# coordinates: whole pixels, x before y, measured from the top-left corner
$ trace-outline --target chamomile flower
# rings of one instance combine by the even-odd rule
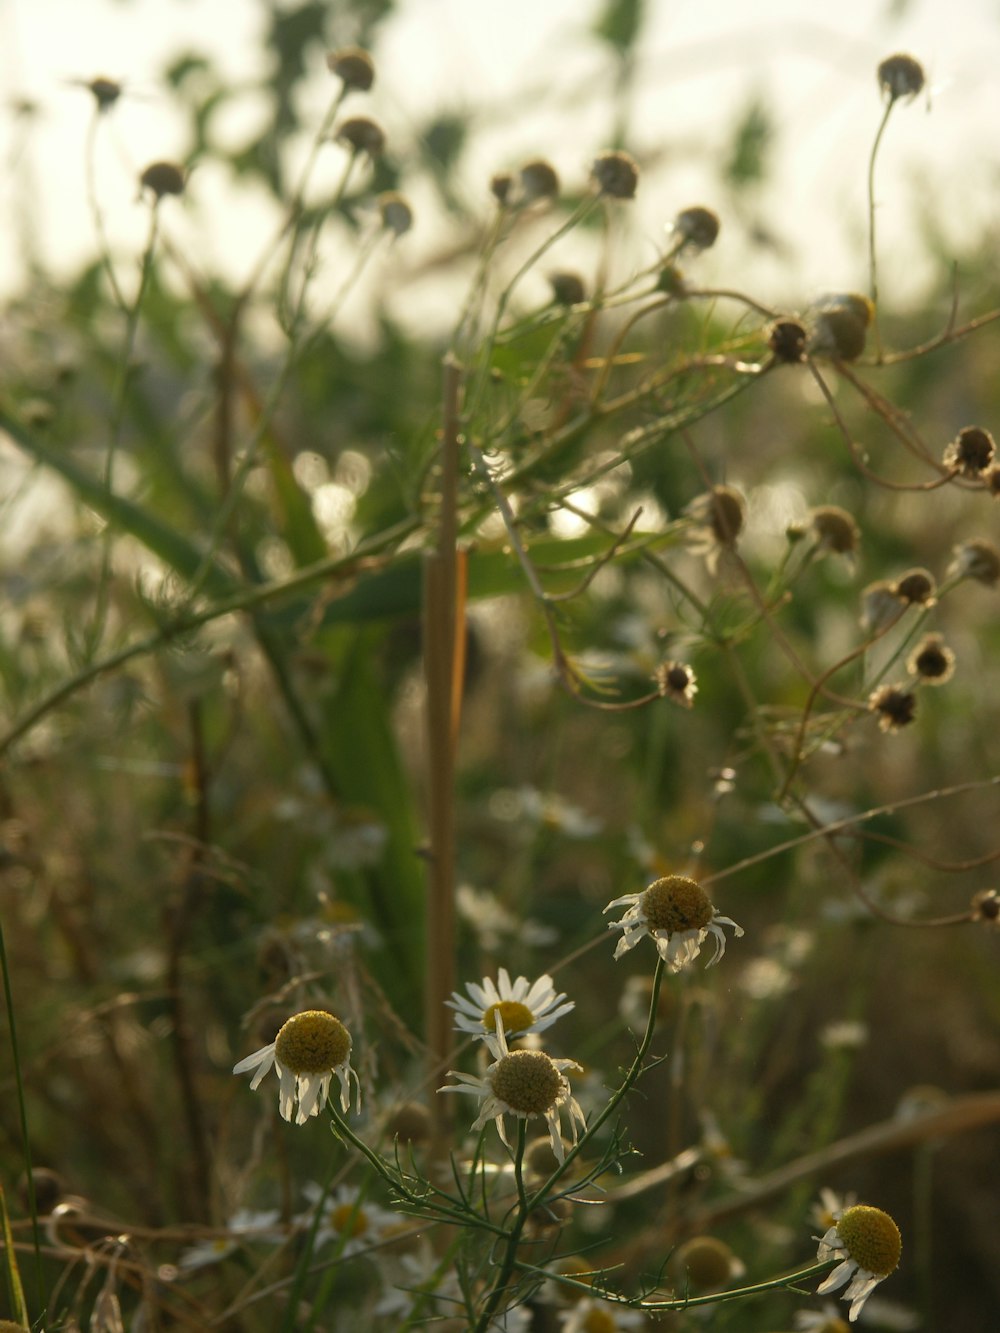
[[[324,1198],[322,1189],[314,1182],[307,1182],[302,1191],[313,1207],[300,1219],[311,1224],[315,1207],[320,1206],[320,1217],[315,1240],[316,1249],[332,1241],[337,1243],[339,1257],[347,1257],[375,1246],[400,1225],[399,1215],[370,1203],[357,1187],[341,1185]]]
[[[451,1000],[444,1002],[456,1011],[455,1028],[485,1038],[495,1031],[497,1014],[501,1019],[505,1033],[510,1037],[542,1032],[575,1006],[575,1002],[567,1001],[564,993],[555,993],[551,976],[544,974],[531,984],[524,976],[520,976],[512,983],[506,969],[500,967],[496,983],[487,976],[480,985],[473,982],[466,983],[467,997],[453,991]]]
[[[341,1108],[346,1113],[350,1106],[350,1086],[353,1078],[356,1092],[356,1110],[360,1112],[360,1083],[350,1064],[352,1040],[347,1028],[327,1011],[308,1010],[294,1015],[284,1023],[273,1042],[237,1063],[233,1068],[234,1075],[255,1070],[250,1086],[255,1091],[273,1065],[279,1077],[279,1110],[285,1120],[303,1124],[325,1105],[333,1075],[337,1076],[341,1089]]]
[[[279,1243],[285,1238],[279,1224],[280,1212],[276,1210],[255,1211],[243,1209],[236,1212],[228,1220],[225,1233],[205,1238],[183,1251],[178,1260],[178,1267],[184,1271],[192,1271],[220,1262],[234,1252],[243,1240],[261,1241],[274,1244]]]
[[[794,1325],[797,1333],[844,1333],[848,1333],[848,1326],[839,1316],[836,1308],[831,1302],[825,1302],[822,1311],[801,1311],[795,1314]]]
[[[898,1264],[901,1252],[901,1237],[895,1222],[888,1214],[877,1208],[865,1205],[855,1205],[844,1210],[819,1242],[817,1256],[820,1262],[833,1258],[842,1260],[816,1290],[819,1295],[847,1285],[841,1298],[851,1302],[848,1317],[850,1322],[854,1322],[874,1288],[894,1271]]]
[[[653,882],[643,892],[621,896],[609,903],[604,912],[628,903],[628,909],[620,921],[609,923],[609,929],[619,929],[624,932],[616,947],[613,957],[617,960],[647,934],[655,941],[657,951],[672,973],[679,972],[697,957],[707,936],[711,934],[715,943],[715,952],[709,966],[719,961],[725,951],[726,941],[722,926],[730,926],[738,938],[745,933],[737,923],[717,912],[704,889],[695,880],[679,875],[669,875]]]
[[[645,1315],[616,1302],[604,1301],[585,1295],[569,1309],[559,1314],[561,1333],[613,1333],[618,1330],[646,1327]]]
[[[495,1034],[486,1034],[485,1041],[495,1058],[482,1077],[455,1071],[448,1071],[460,1083],[446,1086],[437,1091],[470,1093],[479,1097],[482,1103],[479,1114],[472,1127],[475,1132],[483,1129],[489,1119],[493,1119],[501,1139],[507,1147],[511,1146],[505,1132],[504,1115],[526,1120],[543,1116],[548,1126],[552,1148],[560,1164],[565,1160],[565,1146],[561,1134],[560,1117],[563,1110],[567,1112],[572,1144],[577,1142],[576,1124],[586,1125],[582,1109],[572,1093],[565,1069],[581,1070],[581,1066],[572,1060],[554,1059],[541,1050],[509,1050],[499,1009],[495,1015]]]

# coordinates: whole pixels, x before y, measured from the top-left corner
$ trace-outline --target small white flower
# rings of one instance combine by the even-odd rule
[[[359,1188],[345,1185],[339,1186],[324,1198],[322,1189],[313,1182],[307,1182],[302,1191],[312,1206],[311,1210],[297,1219],[302,1225],[312,1225],[316,1205],[320,1205],[320,1220],[316,1231],[315,1244],[316,1250],[331,1241],[336,1242],[339,1256],[346,1257],[371,1248],[400,1226],[400,1216],[365,1200]]]
[[[836,1306],[829,1302],[825,1302],[822,1311],[803,1311],[797,1312],[794,1318],[794,1326],[798,1333],[847,1333],[847,1325],[839,1316]]]
[[[281,1216],[278,1210],[255,1211],[243,1209],[233,1214],[227,1221],[226,1234],[201,1240],[181,1253],[177,1265],[181,1270],[192,1271],[221,1261],[237,1249],[240,1239],[279,1244],[284,1238],[282,1231],[275,1225]]]
[[[562,993],[556,994],[550,975],[542,975],[533,984],[521,975],[512,983],[506,969],[500,967],[496,984],[491,978],[484,978],[481,985],[471,982],[465,984],[469,999],[454,991],[451,1000],[444,1002],[456,1011],[455,1028],[485,1038],[494,1032],[497,1013],[501,1018],[505,1032],[511,1037],[542,1032],[576,1006]]]
[[[854,1322],[874,1288],[894,1271],[898,1264],[901,1251],[901,1240],[898,1228],[892,1218],[882,1210],[866,1205],[856,1205],[845,1209],[819,1242],[817,1256],[820,1262],[833,1258],[842,1260],[816,1290],[819,1295],[848,1284],[841,1298],[850,1302],[849,1321]]]
[[[616,1330],[621,1330],[645,1327],[645,1317],[642,1313],[615,1302],[604,1301],[591,1297],[585,1296],[574,1304],[571,1308],[559,1314],[561,1333],[612,1333]]]
[[[615,950],[614,956],[617,960],[647,934],[654,940],[658,952],[671,972],[678,972],[697,957],[707,936],[711,934],[715,943],[715,953],[709,964],[717,963],[725,951],[726,939],[721,926],[730,926],[738,938],[744,934],[743,929],[729,918],[718,914],[704,889],[693,880],[679,875],[670,875],[655,881],[642,892],[618,897],[605,907],[604,912],[628,903],[628,910],[620,921],[609,923],[609,929],[621,929],[624,933]]]
[[[866,1023],[855,1020],[836,1020],[825,1025],[821,1030],[819,1036],[820,1043],[827,1049],[858,1049],[868,1041],[869,1029]]]
[[[460,1080],[459,1084],[445,1086],[437,1091],[470,1093],[479,1097],[483,1103],[472,1129],[480,1131],[490,1119],[494,1119],[500,1138],[507,1147],[511,1146],[506,1136],[503,1116],[509,1114],[525,1120],[543,1116],[548,1126],[552,1148],[560,1164],[565,1159],[565,1148],[561,1133],[560,1114],[563,1108],[567,1110],[572,1143],[577,1141],[576,1124],[586,1125],[583,1111],[573,1095],[563,1071],[568,1068],[580,1070],[581,1066],[569,1059],[554,1059],[540,1050],[509,1050],[500,1014],[496,1013],[496,1035],[487,1035],[485,1039],[495,1059],[481,1078],[458,1071],[449,1071],[450,1075]]]
[[[234,1065],[234,1075],[255,1070],[250,1086],[255,1091],[273,1065],[279,1077],[279,1110],[285,1121],[291,1121],[294,1111],[296,1124],[303,1124],[311,1116],[317,1115],[326,1102],[332,1078],[336,1074],[341,1086],[341,1108],[346,1114],[350,1105],[350,1083],[353,1078],[356,1091],[356,1110],[360,1112],[360,1085],[350,1062],[352,1039],[346,1027],[334,1016],[324,1011],[308,1010],[295,1015],[282,1026],[273,1042]]]
[[[827,1187],[822,1187],[817,1201],[810,1206],[810,1214],[814,1225],[824,1232],[836,1225],[837,1220],[846,1209],[855,1205],[858,1197],[852,1192],[842,1195]]]

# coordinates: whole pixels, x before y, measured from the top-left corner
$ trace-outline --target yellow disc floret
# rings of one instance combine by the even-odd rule
[[[510,1000],[504,1000],[493,1004],[483,1012],[483,1029],[493,1034],[496,1030],[496,1014],[499,1013],[506,1033],[522,1032],[532,1026],[535,1021],[535,1015],[530,1008],[521,1002]]]
[[[295,1075],[319,1074],[331,1071],[344,1064],[350,1056],[352,1042],[348,1030],[337,1018],[325,1011],[310,1010],[299,1013],[286,1021],[277,1034],[274,1051],[278,1062]]]
[[[836,1225],[837,1233],[850,1258],[862,1269],[880,1278],[888,1277],[897,1267],[901,1253],[901,1235],[895,1222],[886,1212],[872,1206],[856,1205],[845,1210]]]
[[[563,1089],[563,1078],[552,1059],[543,1052],[518,1050],[501,1058],[492,1076],[492,1089],[495,1097],[516,1113],[524,1116],[545,1114],[555,1106]]]
[[[706,892],[696,881],[680,875],[671,875],[657,880],[646,889],[641,897],[643,911],[651,930],[663,930],[670,933],[700,929],[708,926],[712,919],[714,908]]]

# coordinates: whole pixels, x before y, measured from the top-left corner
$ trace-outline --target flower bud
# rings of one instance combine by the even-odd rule
[[[565,306],[572,306],[586,301],[587,296],[585,285],[582,278],[578,274],[568,271],[558,271],[547,275],[553,294],[553,298],[557,304]]]
[[[152,192],[157,203],[166,195],[180,196],[185,186],[185,175],[183,169],[174,163],[166,161],[157,161],[148,166],[140,175],[140,186]]]
[[[379,156],[384,150],[386,139],[385,132],[379,124],[369,117],[359,116],[348,118],[337,127],[334,136],[336,140],[346,145],[355,153],[366,153],[371,159]]]
[[[592,166],[592,176],[596,182],[601,194],[618,199],[632,199],[635,195],[639,177],[639,169],[634,159],[625,151],[607,151],[598,155]]]
[[[673,231],[681,238],[683,243],[697,250],[703,250],[713,247],[720,229],[720,221],[715,211],[703,206],[693,206],[678,212],[673,223]]]
[[[411,207],[405,197],[397,191],[387,191],[378,195],[376,200],[382,224],[385,229],[393,232],[397,238],[409,231],[413,222],[413,215]]]
[[[895,54],[883,60],[878,66],[877,75],[880,88],[891,104],[904,97],[911,101],[921,90],[925,82],[925,75],[921,64],[914,58],[905,54]]]
[[[528,203],[540,199],[553,199],[558,196],[560,187],[558,174],[549,162],[543,159],[535,159],[522,166],[518,174],[521,188],[522,202]]]

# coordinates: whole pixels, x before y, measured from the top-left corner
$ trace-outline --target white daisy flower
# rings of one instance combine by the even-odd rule
[[[616,1330],[621,1330],[645,1327],[646,1321],[642,1313],[615,1302],[604,1301],[585,1295],[569,1309],[559,1313],[561,1333],[612,1333]]]
[[[819,1199],[810,1206],[810,1214],[814,1225],[824,1232],[835,1225],[837,1220],[845,1210],[856,1205],[857,1197],[853,1191],[842,1195],[827,1187],[822,1187],[819,1193]]]
[[[294,1111],[296,1124],[303,1124],[310,1116],[317,1115],[326,1102],[333,1076],[337,1075],[341,1088],[341,1108],[346,1113],[350,1106],[350,1085],[353,1078],[356,1092],[356,1110],[360,1112],[360,1084],[350,1064],[352,1040],[349,1032],[339,1020],[326,1011],[309,1010],[296,1014],[285,1022],[272,1043],[234,1065],[234,1075],[255,1070],[250,1086],[254,1091],[273,1065],[279,1077],[279,1110],[285,1121],[291,1121]]]
[[[495,1058],[482,1077],[449,1070],[450,1075],[460,1080],[459,1084],[446,1086],[437,1091],[470,1093],[480,1097],[482,1104],[479,1115],[471,1128],[480,1131],[490,1119],[494,1120],[501,1139],[507,1147],[511,1146],[505,1132],[504,1115],[509,1114],[521,1119],[544,1117],[549,1129],[552,1148],[560,1164],[565,1158],[565,1148],[560,1129],[560,1112],[567,1109],[572,1143],[577,1142],[576,1123],[586,1126],[583,1110],[572,1094],[569,1083],[563,1072],[568,1067],[579,1071],[582,1067],[570,1059],[554,1059],[540,1050],[509,1050],[503,1026],[501,1014],[497,1011],[495,1035],[486,1035],[485,1040]]]
[[[384,1239],[401,1225],[399,1215],[371,1203],[361,1196],[361,1189],[342,1184],[324,1198],[322,1188],[314,1182],[308,1182],[303,1187],[303,1193],[313,1208],[297,1220],[311,1226],[316,1206],[320,1205],[320,1220],[316,1231],[315,1244],[316,1250],[333,1240],[337,1243],[340,1256],[347,1257],[370,1248]]]
[[[825,1302],[822,1311],[803,1311],[797,1312],[794,1318],[794,1326],[797,1333],[848,1333],[848,1324],[841,1319],[835,1306],[829,1302]]]
[[[849,1321],[854,1322],[874,1288],[894,1271],[898,1264],[901,1252],[901,1238],[897,1225],[889,1215],[880,1209],[865,1205],[856,1205],[845,1209],[819,1242],[817,1256],[820,1262],[836,1257],[842,1260],[816,1290],[819,1295],[847,1285],[841,1299],[850,1301]]]
[[[745,933],[733,920],[717,913],[706,892],[692,879],[676,874],[655,880],[642,892],[619,897],[608,904],[604,912],[628,903],[628,910],[620,921],[609,923],[609,929],[622,929],[624,933],[615,950],[614,959],[618,959],[647,934],[655,941],[657,951],[672,973],[678,972],[697,957],[707,936],[712,934],[715,944],[715,953],[709,964],[717,963],[725,951],[726,941],[722,926],[730,926],[738,938]]]
[[[444,1002],[456,1011],[455,1028],[485,1038],[494,1032],[498,1013],[508,1037],[542,1032],[576,1006],[574,1001],[565,1002],[566,994],[555,992],[550,975],[542,975],[533,984],[521,975],[512,984],[506,969],[500,967],[496,984],[491,978],[484,978],[481,985],[472,982],[466,983],[467,998],[454,991],[451,1000]]]
[[[278,1210],[257,1211],[242,1209],[233,1214],[228,1220],[225,1234],[204,1238],[182,1252],[178,1260],[178,1267],[183,1270],[190,1271],[218,1263],[236,1250],[241,1240],[263,1241],[270,1243],[280,1243],[284,1238],[282,1231],[276,1224],[281,1216]]]

